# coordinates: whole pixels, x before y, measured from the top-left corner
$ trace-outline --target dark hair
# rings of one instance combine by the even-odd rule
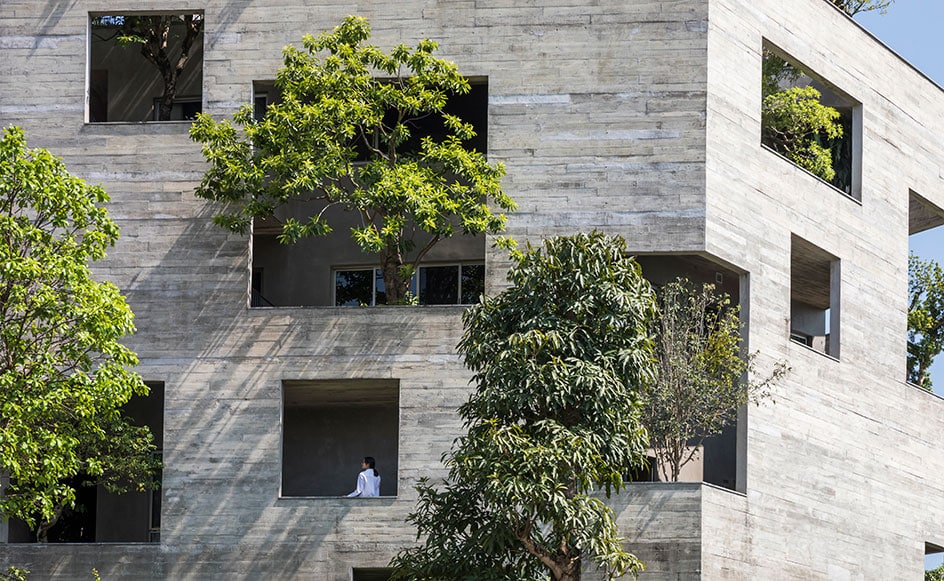
[[[375,458],[368,456],[363,459],[364,463],[368,464],[369,468],[373,469],[374,476],[378,476],[380,475],[379,471],[375,468]]]

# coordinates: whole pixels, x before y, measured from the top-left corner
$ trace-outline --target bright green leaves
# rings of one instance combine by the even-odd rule
[[[762,111],[762,124],[765,143],[798,165],[826,181],[831,181],[835,176],[831,151],[824,143],[842,136],[842,126],[837,122],[840,116],[837,109],[820,104],[821,92],[810,86],[805,87],[793,87],[765,96]]]
[[[777,363],[771,375],[760,381],[755,378],[744,379],[754,368],[754,356],[743,357],[741,350],[740,324],[737,306],[731,306],[729,297],[709,284],[697,286],[682,277],[665,284],[658,292],[658,313],[652,331],[656,341],[655,351],[658,359],[658,380],[646,391],[643,416],[659,466],[668,471],[665,476],[674,482],[678,479],[681,467],[691,460],[698,447],[706,437],[717,434],[735,420],[738,408],[750,401],[757,401],[768,394],[768,388],[789,371],[785,363]]]
[[[122,337],[134,331],[133,314],[114,285],[93,280],[87,264],[101,258],[118,237],[118,229],[102,205],[108,198],[104,191],[69,174],[60,160],[43,150],[27,150],[22,130],[9,128],[0,141],[0,471],[12,477],[0,501],[0,513],[25,519],[29,524],[53,520],[62,507],[74,500],[74,491],[62,481],[83,473],[93,480],[117,485],[119,477],[133,477],[130,482],[147,483],[154,463],[149,454],[153,448],[149,432],[128,426],[117,411],[134,394],[148,393],[141,379],[127,368],[137,363],[137,356],[120,343]]]
[[[934,359],[944,348],[944,271],[935,260],[923,260],[913,254],[909,256],[909,299],[908,322],[908,381],[929,390],[933,387],[929,371]]]
[[[596,233],[548,240],[541,247],[512,252],[511,288],[472,307],[464,314],[465,331],[458,347],[473,375],[475,391],[459,411],[469,431],[445,458],[450,474],[444,487],[422,486],[416,511],[410,517],[425,545],[401,553],[395,561],[398,578],[449,579],[543,579],[549,571],[555,580],[579,572],[582,557],[587,556],[611,578],[643,569],[641,563],[623,549],[611,512],[593,491],[620,491],[624,474],[642,462],[648,441],[640,420],[640,393],[655,377],[651,340],[647,337],[654,313],[654,293],[635,262],[625,256],[624,240]]]
[[[315,213],[334,204],[359,213],[364,224],[352,231],[353,240],[364,252],[377,255],[383,268],[388,303],[404,301],[409,282],[396,273],[415,270],[429,246],[417,247],[414,234],[432,234],[431,243],[458,234],[498,233],[504,229],[505,216],[491,209],[514,210],[515,204],[501,189],[504,166],[489,163],[483,154],[465,144],[475,134],[472,126],[455,116],[442,113],[450,96],[468,93],[471,87],[452,62],[435,57],[437,43],[424,39],[414,49],[400,44],[387,53],[366,43],[371,33],[366,19],[351,16],[332,31],[302,39],[304,48],[286,47],[276,82],[282,100],[269,106],[263,119],[256,122],[248,105],[242,108],[231,123],[200,115],[190,134],[201,145],[209,166],[196,195],[225,204],[215,223],[244,234],[253,218],[266,218],[293,201],[314,201]],[[283,221],[282,243],[325,234],[331,230],[322,220],[294,217]],[[441,118],[447,134],[437,140],[419,133],[415,123],[430,116]]]
[[[833,181],[836,176],[833,151],[843,134],[839,111],[821,103],[821,93],[812,86],[793,86],[805,73],[766,49],[764,55],[762,88],[763,96],[761,116],[762,142],[804,169],[826,181]]]

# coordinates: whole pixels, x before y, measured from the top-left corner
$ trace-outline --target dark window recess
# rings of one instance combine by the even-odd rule
[[[443,110],[446,114],[454,115],[473,126],[476,134],[473,138],[464,142],[465,147],[487,154],[488,84],[483,82],[471,84],[470,92],[464,95],[452,94]],[[410,138],[399,146],[398,151],[400,155],[416,154],[420,151],[422,138],[429,136],[436,142],[441,142],[449,133],[440,114],[428,114],[407,120],[406,123],[410,130]],[[367,161],[369,148],[361,139],[357,144],[358,153],[356,161]],[[384,124],[390,128],[396,123],[396,112],[390,111],[385,115]],[[372,146],[377,147],[381,145],[375,135]]]
[[[115,494],[110,493],[102,486],[84,486],[86,476],[79,476],[68,482],[77,488],[75,506],[66,508],[55,524],[48,532],[48,541],[52,543],[130,542],[156,542],[160,540],[161,506],[161,490]],[[163,444],[164,384],[147,382],[151,393],[146,397],[134,396],[123,408],[122,413],[131,419],[133,424],[149,426],[160,457]],[[9,524],[9,543],[25,543],[36,542],[36,534],[22,521],[12,518]]]
[[[485,288],[484,284],[485,278],[485,266],[482,264],[474,265],[462,265],[461,270],[461,297],[460,304],[473,304],[478,302],[481,295],[484,294]]]
[[[419,295],[421,304],[435,305],[458,304],[459,278],[459,265],[451,266],[428,267],[420,269],[420,276]]]
[[[203,12],[187,12],[179,13],[162,12],[154,13],[97,14],[89,16],[88,77],[88,122],[135,122],[192,120],[202,109],[203,67]],[[166,40],[166,45],[155,61],[145,58],[138,43],[120,44],[118,38],[127,35],[149,38],[153,31],[154,39]],[[161,103],[165,94],[164,72],[171,74],[186,46],[190,55],[176,80],[172,100],[169,111],[161,119]]]
[[[352,572],[352,581],[388,581],[392,574],[393,570],[388,568],[354,568]]]

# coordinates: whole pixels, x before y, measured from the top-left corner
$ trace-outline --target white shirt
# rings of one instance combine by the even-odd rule
[[[358,474],[356,489],[346,496],[351,497],[375,497],[379,496],[381,477],[374,474],[374,469],[369,468]]]

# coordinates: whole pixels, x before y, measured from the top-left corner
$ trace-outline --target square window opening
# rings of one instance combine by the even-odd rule
[[[762,50],[762,88],[761,143],[791,162],[857,200],[861,200],[861,186],[862,108],[860,103],[766,40]]]
[[[397,496],[398,486],[399,383],[395,380],[367,379],[283,381],[282,485],[281,497],[335,497],[347,495],[355,490],[362,459],[367,456],[374,457],[380,477],[380,496]]]
[[[840,353],[840,310],[839,306],[840,276],[840,262],[836,257],[808,242],[794,235],[791,239],[790,334],[791,340],[837,359]]]
[[[384,305],[386,298],[382,277],[371,278],[371,272],[379,267],[379,257],[362,252],[351,238],[351,228],[362,225],[361,215],[337,206],[326,208],[323,201],[293,201],[276,209],[272,216],[252,222],[249,306],[256,307]],[[457,235],[439,241],[424,255],[409,291],[423,305],[470,304],[476,302],[484,289],[486,239],[484,235]],[[470,93],[463,95],[451,95],[444,112],[457,115],[474,126],[477,135],[467,144],[484,153],[487,147],[488,85],[485,78],[472,78]],[[324,236],[300,239],[290,246],[277,242],[283,225],[290,217],[305,223],[310,216],[319,214],[332,226],[332,232]],[[418,148],[420,138],[427,135],[441,139],[446,133],[440,116],[426,115],[410,121],[412,139],[401,147],[408,152]],[[251,90],[254,117],[261,121],[269,108],[282,100],[274,81],[253,81]],[[419,232],[413,240],[414,250],[405,254],[404,260],[408,265],[432,239],[430,234]],[[420,230],[409,224],[408,229]],[[366,155],[366,145],[360,153]]]
[[[89,18],[89,58],[87,100],[87,121],[91,123],[114,122],[178,121],[192,120],[202,109],[204,17],[202,11],[186,12],[129,12],[116,13],[92,13]]]

